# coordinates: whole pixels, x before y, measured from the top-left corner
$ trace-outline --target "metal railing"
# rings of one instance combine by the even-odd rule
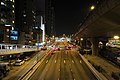
[[[20,53],[33,51],[37,51],[39,49],[37,48],[19,48],[17,49],[0,49],[0,55],[11,54]]]

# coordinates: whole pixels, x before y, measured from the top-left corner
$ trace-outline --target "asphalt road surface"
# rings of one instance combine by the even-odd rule
[[[59,51],[55,51],[54,54],[49,54],[44,60],[35,72],[30,78],[30,80],[98,80],[95,77],[85,64],[81,59],[81,57],[80,57],[78,52],[74,49],[68,50],[62,49]]]

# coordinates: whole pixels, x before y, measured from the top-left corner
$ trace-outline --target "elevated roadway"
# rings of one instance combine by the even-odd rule
[[[120,0],[100,0],[95,9],[88,14],[83,24],[79,25],[80,28],[77,34],[77,36],[82,37],[112,37],[116,34],[120,34]]]
[[[98,52],[98,45],[100,41],[102,42],[105,47],[106,41],[107,43],[109,38],[113,38],[114,35],[118,35],[119,37],[120,33],[120,0],[99,0],[98,4],[97,4],[95,9],[93,11],[89,12],[84,21],[84,22],[79,25],[80,29],[79,30],[76,34],[75,37],[82,38],[84,38],[84,40],[87,39],[85,40],[90,40],[90,41],[92,45],[92,54],[96,54],[97,56]]]

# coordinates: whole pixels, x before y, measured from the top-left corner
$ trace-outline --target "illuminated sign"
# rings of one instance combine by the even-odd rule
[[[18,40],[18,36],[10,36],[11,41],[12,40],[16,40],[14,41]]]

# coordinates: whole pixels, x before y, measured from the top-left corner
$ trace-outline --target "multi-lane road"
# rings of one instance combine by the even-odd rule
[[[82,60],[81,57],[80,57],[78,52],[74,48],[70,50],[65,50],[64,48],[59,51],[55,51],[54,54],[49,54],[43,61],[38,68],[30,78],[30,80],[98,80],[95,77],[85,64]],[[61,43],[60,43],[60,44],[64,45]]]

